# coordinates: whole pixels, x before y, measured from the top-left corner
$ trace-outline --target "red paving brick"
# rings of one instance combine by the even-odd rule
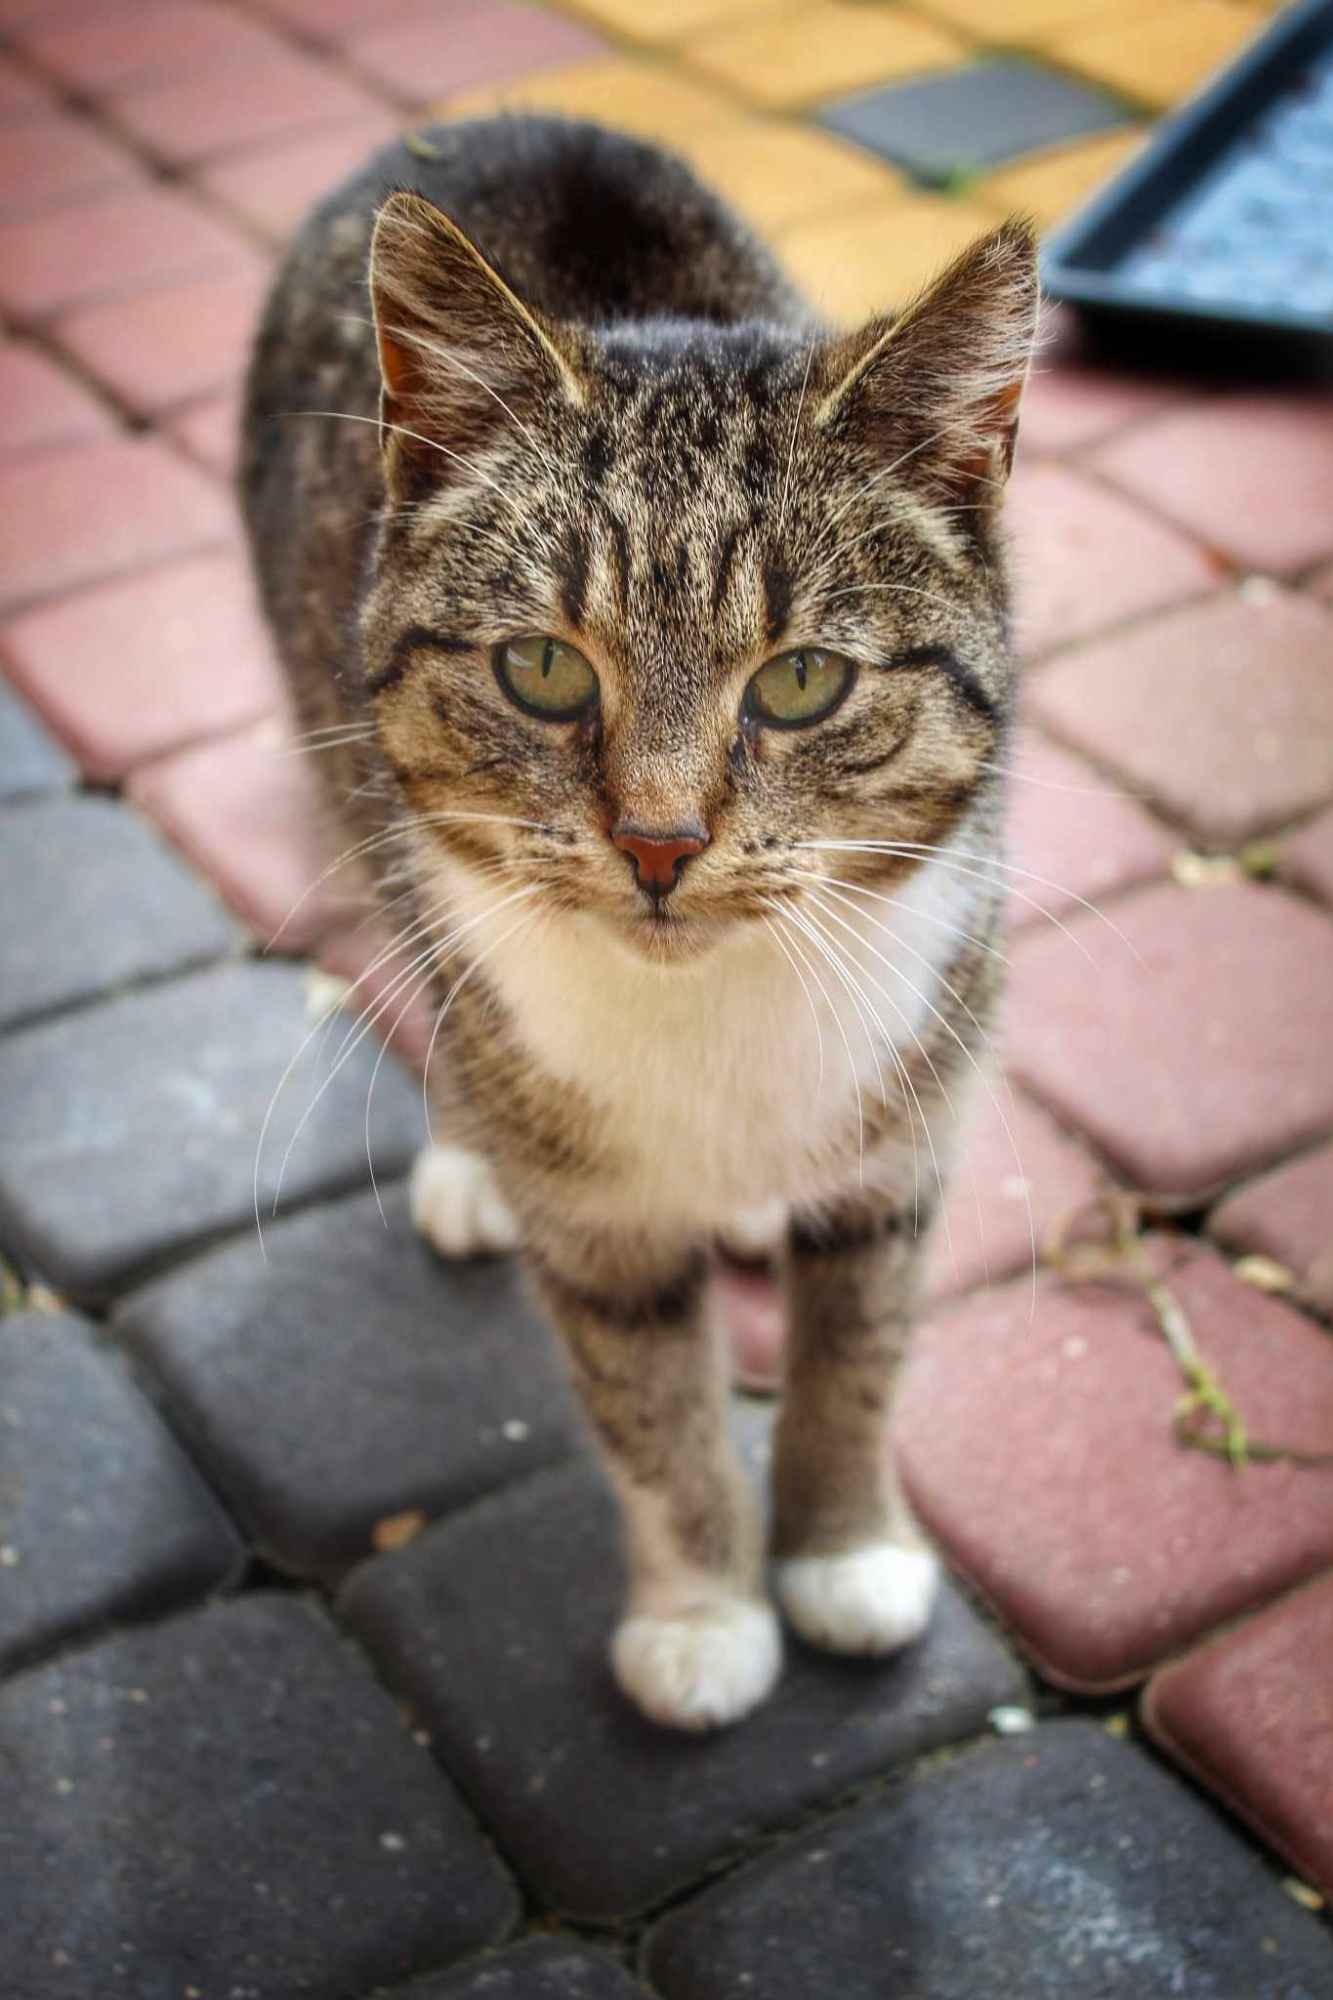
[[[55,99],[42,85],[10,58],[0,52],[0,121],[16,123],[56,109]]]
[[[83,195],[97,194],[121,184],[145,182],[144,171],[127,151],[101,135],[88,121],[59,114],[47,117],[35,117],[0,130],[0,217],[7,219],[33,214],[58,203]]]
[[[442,15],[420,17],[352,40],[347,51],[351,59],[372,81],[408,102],[426,104],[474,87],[505,82],[524,73],[586,60],[607,52],[605,43],[587,29],[557,15],[510,0],[455,0]]]
[[[1146,1690],[1143,1707],[1147,1727],[1164,1749],[1245,1819],[1290,1862],[1298,1875],[1333,1897],[1333,1674],[1333,1574],[1329,1574],[1159,1672]]]
[[[199,178],[212,194],[276,241],[284,240],[313,204],[358,167],[375,150],[397,134],[402,122],[386,110],[271,149],[241,155],[210,168]]]
[[[713,1306],[730,1358],[731,1371],[736,1386],[764,1395],[780,1386],[787,1329],[785,1304],[776,1284],[765,1272],[724,1262],[712,1277]]]
[[[1333,397],[1274,393],[1203,400],[1180,413],[1168,414],[1099,449],[1092,462],[1120,485],[1145,499],[1238,564],[1281,573],[1302,567],[1333,551]]]
[[[1322,814],[1287,840],[1282,847],[1281,864],[1283,873],[1313,896],[1333,906],[1333,810]]]
[[[0,643],[15,680],[95,780],[118,780],[135,766],[202,737],[233,730],[277,708],[283,687],[246,567],[237,554],[223,552],[175,562],[38,607],[0,630]]]
[[[78,304],[253,266],[256,253],[243,237],[195,203],[165,190],[150,189],[109,196],[38,217],[0,225],[0,304],[23,318],[38,318]]]
[[[231,538],[235,516],[216,484],[152,439],[114,438],[0,466],[0,605],[11,606]]]
[[[1087,446],[1181,399],[1184,392],[1180,384],[1131,376],[1086,364],[1051,366],[1042,362],[1035,368],[1023,395],[1020,429],[1021,447],[1026,455],[1066,453]]]
[[[1116,622],[1200,593],[1216,580],[1216,571],[1201,551],[1175,531],[1154,521],[1145,511],[1064,466],[1041,464],[1018,467],[1012,482],[1006,510],[1014,556],[1018,642],[1023,652],[1038,653]]]
[[[164,161],[182,167],[304,129],[367,117],[377,108],[376,100],[324,62],[294,51],[285,51],[256,66],[229,73],[225,89],[208,76],[117,97],[112,110],[116,122]]]
[[[1127,1684],[1220,1622],[1262,1602],[1333,1562],[1333,1469],[1253,1464],[1244,1471],[1176,1442],[1172,1422],[1183,1381],[1143,1296],[1108,1286],[1065,1286],[1048,1274],[1039,1285],[1035,1314],[1024,1282],[982,1293],[933,1319],[918,1338],[904,1373],[897,1428],[905,1482],[921,1518],[957,1567],[983,1592],[1051,1679],[1094,1692]],[[1301,1314],[1233,1279],[1222,1259],[1185,1238],[1165,1254],[1167,1284],[1190,1321],[1199,1349],[1225,1386],[1256,1440],[1317,1452],[1333,1437],[1333,1343]]]
[[[116,427],[111,412],[75,380],[37,351],[12,342],[0,347],[0,458],[39,447],[85,441],[111,433]]]
[[[338,44],[354,33],[368,31],[392,21],[404,20],[423,15],[437,15],[441,7],[441,0],[264,0],[264,11],[271,20],[281,23],[290,31],[319,43]]]
[[[139,415],[155,415],[231,383],[243,373],[270,275],[262,264],[252,272],[219,278],[84,309],[60,321],[53,331],[61,344],[130,409]]]
[[[1333,1146],[1325,1145],[1239,1187],[1215,1208],[1209,1218],[1209,1232],[1231,1251],[1262,1254],[1293,1272],[1303,1296],[1325,1311],[1333,1311]]]
[[[261,64],[284,49],[281,41],[238,10],[206,0],[157,0],[157,4],[114,7],[36,29],[29,27],[20,38],[25,51],[68,86],[93,96],[128,87],[141,87],[188,75],[214,75],[234,64]]]
[[[62,23],[92,17],[98,7],[105,4],[105,0],[0,0],[0,30],[9,35],[25,29],[58,20]]]
[[[1012,931],[1042,921],[1042,911],[1066,916],[1078,906],[1077,898],[1098,904],[1121,889],[1166,871],[1175,845],[1118,783],[1045,740],[1034,730],[1020,730],[1010,756],[1008,856],[1014,866],[1027,872],[1016,876],[1006,915]]]
[[[263,944],[285,952],[302,951],[347,922],[347,901],[336,876],[316,888],[328,859],[317,838],[314,782],[302,757],[290,753],[286,720],[275,715],[243,731],[140,768],[130,778],[129,793],[208,877]]]
[[[1256,1169],[1333,1126],[1333,1065],[1317,1058],[1326,1045],[1333,978],[1333,927],[1326,918],[1278,890],[1243,882],[1189,891],[1166,883],[1135,891],[1114,906],[1118,937],[1085,913],[1068,923],[1069,936],[1030,933],[1015,942],[1004,1039],[1007,1066],[1067,1124],[1084,1132],[1133,1185],[1169,1198],[1197,1198],[1247,1169]]]
[[[1017,1092],[1007,1092],[1001,1078],[992,1077],[993,1102],[978,1088],[967,1132],[955,1163],[946,1212],[949,1230],[938,1229],[930,1253],[928,1289],[935,1298],[1008,1277],[1017,1272],[1031,1272],[1034,1236],[1039,1257],[1053,1227],[1074,1209],[1082,1206],[1108,1178],[1084,1149],[1065,1136],[1047,1114]],[[929,1186],[929,1165],[922,1169]]]
[[[192,457],[213,471],[227,477],[234,473],[238,455],[240,413],[238,393],[230,393],[194,405],[171,420],[168,426],[171,434]]]
[[[1308,598],[1266,584],[1242,593],[1229,592],[1078,650],[1036,676],[1029,695],[1031,711],[1046,727],[1124,776],[1166,812],[1210,844],[1225,847],[1303,815],[1333,795],[1333,617]]]

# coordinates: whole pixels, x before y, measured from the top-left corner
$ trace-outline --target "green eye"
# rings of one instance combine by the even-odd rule
[[[750,715],[766,725],[782,728],[799,728],[821,721],[833,712],[850,689],[855,676],[854,663],[844,656],[818,648],[806,648],[776,656],[757,671],[747,686],[744,705]]]
[[[546,721],[566,721],[576,719],[596,702],[600,688],[593,667],[576,648],[547,635],[510,640],[496,649],[495,672],[503,690],[519,708]]]

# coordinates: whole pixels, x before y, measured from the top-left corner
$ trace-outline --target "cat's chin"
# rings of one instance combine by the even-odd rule
[[[613,921],[612,927],[617,938],[636,958],[665,967],[681,966],[695,961],[715,946],[727,928],[725,924],[709,918],[637,915],[627,920]]]

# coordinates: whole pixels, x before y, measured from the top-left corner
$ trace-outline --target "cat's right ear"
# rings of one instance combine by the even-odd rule
[[[829,433],[869,448],[908,484],[917,483],[944,501],[993,506],[1012,467],[1020,398],[1036,337],[1040,287],[1036,235],[1031,225],[1017,217],[973,244],[896,316],[880,318],[832,344],[825,356],[814,420]]]
[[[584,385],[564,333],[526,306],[454,223],[423,196],[401,190],[389,196],[378,213],[371,247],[370,286],[380,363],[382,441],[390,470],[405,462],[443,482],[505,422],[522,431],[526,419],[556,398],[576,406],[584,400]]]

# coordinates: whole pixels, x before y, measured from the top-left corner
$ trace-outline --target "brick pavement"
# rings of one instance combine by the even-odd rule
[[[1326,394],[1132,376],[1098,364],[1061,313],[1029,397],[1012,513],[1030,694],[1015,749],[1007,1083],[978,1115],[900,1419],[910,1484],[956,1579],[923,1646],[885,1669],[796,1656],[774,1705],[715,1743],[665,1740],[615,1698],[601,1651],[616,1582],[612,1521],[551,1352],[507,1265],[441,1270],[410,1234],[400,1177],[421,1130],[416,1087],[394,1056],[378,1067],[368,1158],[362,1116],[379,1044],[370,1035],[320,1097],[350,1017],[324,1011],[377,948],[318,868],[274,666],[248,592],[228,483],[243,337],[275,249],[306,201],[408,117],[515,101],[598,115],[677,143],[758,223],[829,310],[849,317],[899,296],[958,241],[1019,202],[1050,223],[1263,16],[1240,0],[569,0],[0,0],[0,873],[7,919],[0,995],[0,1527],[1,1991],[20,2000],[151,1996],[433,2000],[738,2000],[739,1995],[1191,1994],[1313,2000],[1333,1977],[1328,1926],[1305,1905],[1331,1893],[1333,1451],[1333,798],[1328,681],[1333,620],[1333,406]],[[1156,1267],[1257,1447],[1243,1471],[1176,1439],[1181,1379],[1142,1286],[1029,1272],[1028,1203],[1041,1239],[1077,1204],[1117,1187],[1146,1196]],[[980,103],[948,79],[995,62],[1008,80],[962,198],[926,187]],[[258,1162],[266,1254],[254,1240],[254,1154],[273,1087],[305,1040]],[[767,1454],[767,1406],[738,1399],[737,1430],[754,1471]],[[758,1311],[745,1373],[772,1371],[774,1317]],[[1091,1691],[1148,1686],[1142,1719]],[[920,103],[929,158],[898,143]]]

